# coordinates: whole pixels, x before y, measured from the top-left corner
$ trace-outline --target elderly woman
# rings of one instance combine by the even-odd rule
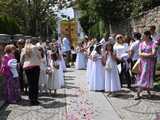
[[[13,47],[14,49],[14,45],[7,45],[4,50],[5,54],[2,58],[1,69],[0,67],[1,72],[4,77],[5,81],[4,88],[5,101],[8,103],[13,103],[11,104],[17,103],[20,99],[20,89],[18,77],[18,73],[16,67],[17,69],[17,61],[14,56],[13,51],[14,53]]]
[[[140,99],[140,92],[142,92],[142,90],[147,90],[147,91],[149,95],[149,97],[151,97],[151,93],[150,90],[153,86],[153,78],[154,64],[155,48],[154,42],[151,39],[151,33],[149,31],[145,31],[147,32],[144,32],[143,40],[142,44],[141,42],[139,48],[140,64],[140,72],[141,70],[139,77],[137,81],[138,90],[137,93],[137,97],[134,99]]]
[[[27,77],[29,89],[29,97],[31,105],[37,105],[39,104],[38,99],[38,90],[39,80],[40,70],[41,58],[42,60],[41,54],[39,50],[39,48],[32,44],[30,40],[26,40],[25,46],[22,50],[21,55],[21,63],[23,63],[23,68],[25,71]]]
[[[116,54],[116,55],[119,65],[118,65],[120,77],[121,83],[121,87],[123,82],[124,84],[124,81],[126,81],[128,85],[128,88],[132,87],[131,86],[131,78],[129,73],[129,69],[128,58],[129,58],[128,51],[128,44],[124,43],[124,36],[120,34],[119,33],[116,37],[116,42],[113,48],[113,49]]]

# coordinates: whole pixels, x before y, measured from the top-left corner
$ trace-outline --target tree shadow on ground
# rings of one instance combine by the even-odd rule
[[[123,99],[129,99],[134,97],[134,95],[132,94],[120,93],[115,93],[115,94],[110,97],[113,97]]]
[[[70,79],[68,78],[72,79],[76,78],[76,76],[64,76],[64,78]]]
[[[65,85],[65,88],[68,89],[80,89],[80,87],[73,86],[69,85]]]
[[[148,95],[143,95],[142,98],[143,99],[155,101],[159,101],[160,99],[160,95],[158,95],[152,94],[150,98]]]
[[[2,106],[0,110],[0,120],[7,120],[9,115],[11,112],[11,110],[7,110],[8,104],[6,104]]]
[[[56,101],[53,101],[48,103],[43,103],[39,105],[46,109],[53,108],[58,108],[67,106],[67,103],[63,102]]]
[[[78,95],[66,94],[58,94],[53,98],[60,98],[73,97],[78,97]]]
[[[21,101],[18,102],[17,105],[24,106],[30,106],[30,101],[26,99],[23,99],[22,97]]]
[[[74,85],[74,83],[69,82],[65,82],[66,85]]]
[[[45,102],[55,101],[56,99],[52,97],[48,97],[44,96],[43,97],[39,97],[39,100]]]
[[[63,80],[68,81],[73,81],[75,79],[70,78],[66,78]]]
[[[70,73],[75,71],[73,70],[68,70],[63,73],[66,73],[70,72]]]
[[[57,102],[55,97],[50,97],[42,96],[44,97],[39,97],[40,105],[38,106],[42,106],[42,107],[47,109],[52,108],[58,108],[66,106],[66,103],[58,101]],[[23,99],[22,98],[21,102],[18,103],[18,105],[23,106],[31,106],[29,100]]]
[[[122,89],[122,90],[114,93],[110,95],[109,96],[109,97],[113,97],[121,99],[129,99],[134,97],[135,96],[131,93],[132,91],[128,89],[123,90],[125,89]]]

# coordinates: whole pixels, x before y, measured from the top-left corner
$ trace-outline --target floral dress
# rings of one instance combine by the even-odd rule
[[[138,78],[137,82],[137,86],[142,87],[140,88],[148,89],[153,87],[153,81],[154,65],[154,57],[149,57],[151,58],[140,58],[140,70],[141,72]],[[140,43],[139,50],[144,53],[151,53],[153,48],[155,47],[154,43],[151,41],[146,44],[145,42]]]

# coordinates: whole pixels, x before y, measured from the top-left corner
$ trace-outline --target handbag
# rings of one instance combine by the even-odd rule
[[[140,66],[140,60],[141,59],[137,60],[132,69],[132,73],[136,74],[140,73],[140,68],[139,70]]]

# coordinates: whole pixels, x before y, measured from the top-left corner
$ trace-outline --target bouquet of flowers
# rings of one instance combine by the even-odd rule
[[[52,75],[52,71],[50,67],[47,67],[46,72],[46,74],[50,75],[51,73]]]
[[[55,63],[53,64],[54,68],[59,69],[59,64]]]

